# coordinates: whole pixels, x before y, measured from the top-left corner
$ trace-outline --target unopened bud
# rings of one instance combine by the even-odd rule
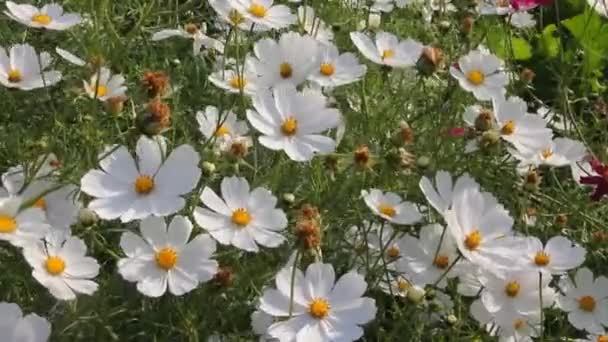
[[[520,76],[521,80],[525,81],[523,82],[531,83],[534,79],[536,75],[534,71],[528,68],[525,68],[521,71]]]
[[[93,211],[87,208],[83,208],[79,210],[78,216],[78,220],[80,224],[86,227],[93,225],[99,220],[98,215]]]
[[[475,123],[475,129],[481,132],[483,132],[487,131],[492,128],[493,124],[493,116],[491,111],[487,109],[482,109],[475,120],[474,125]]]
[[[446,317],[446,319],[447,323],[451,325],[456,325],[454,324],[458,323],[458,319],[455,315],[451,314]]]
[[[205,162],[202,163],[202,167],[203,171],[206,175],[210,175],[214,173],[216,171],[216,167],[213,163],[205,161]]]
[[[493,146],[499,143],[500,139],[500,135],[497,131],[493,130],[488,130],[482,134],[481,141],[483,147],[488,147]]]
[[[368,24],[368,29],[373,30],[375,30],[379,28],[381,24],[381,15],[378,13],[371,12],[369,15]]]
[[[464,34],[468,34],[473,31],[475,21],[473,17],[469,16],[468,16],[463,19],[461,29]]]
[[[563,214],[558,214],[555,219],[555,223],[560,226],[564,226],[566,225],[568,221],[568,217],[567,215],[562,213]]]
[[[431,163],[431,159],[429,157],[425,156],[421,156],[417,159],[416,163],[418,167],[424,169],[429,167]]]
[[[423,288],[416,285],[413,285],[408,289],[407,298],[409,301],[415,304],[419,304],[424,300],[426,292]]]
[[[117,115],[121,113],[124,109],[124,104],[126,100],[126,97],[122,96],[117,96],[119,97],[114,97],[110,98],[105,101],[105,105],[107,112],[113,115]]]
[[[285,202],[290,204],[295,202],[295,195],[292,193],[284,193],[282,197]]]

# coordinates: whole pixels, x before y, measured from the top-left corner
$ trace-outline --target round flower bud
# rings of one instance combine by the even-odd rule
[[[407,299],[411,302],[415,304],[419,304],[424,300],[426,292],[423,288],[416,285],[414,285],[409,288],[407,295]]]
[[[82,208],[81,210],[80,208],[78,215],[78,219],[79,223],[86,227],[96,224],[99,219],[96,213],[93,211],[87,208]]]

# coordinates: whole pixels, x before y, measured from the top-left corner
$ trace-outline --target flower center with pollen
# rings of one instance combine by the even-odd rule
[[[449,257],[444,255],[438,255],[435,259],[433,263],[436,267],[440,269],[444,269],[448,267],[449,263]]]
[[[312,301],[309,306],[309,311],[310,315],[317,319],[322,319],[328,316],[330,309],[330,304],[324,299],[317,298]]]
[[[402,279],[397,281],[397,289],[402,293],[406,291],[411,287],[410,283]]]
[[[59,257],[53,256],[52,256],[47,259],[45,263],[45,267],[48,273],[54,276],[60,275],[65,269],[65,264],[64,260]]]
[[[546,159],[552,156],[553,154],[552,150],[550,149],[546,149],[542,151],[541,154],[544,160],[545,159]]]
[[[537,253],[534,258],[534,261],[537,266],[545,266],[549,264],[550,260],[550,256],[546,253],[543,251],[541,251]]]
[[[501,128],[501,133],[505,135],[510,135],[514,133],[516,127],[514,121],[510,120]]]
[[[264,6],[256,3],[252,3],[249,8],[248,11],[250,14],[258,18],[262,18],[266,16],[268,9]]]
[[[579,308],[584,311],[588,312],[592,312],[595,310],[596,304],[594,297],[586,295],[586,296],[581,297],[579,300]]]
[[[516,319],[513,325],[515,330],[519,330],[524,327],[525,323],[524,320],[520,319]]]
[[[393,217],[396,215],[396,211],[394,207],[391,205],[385,204],[381,204],[378,206],[378,210],[380,213],[389,217]]]
[[[322,63],[320,67],[320,73],[325,76],[332,76],[335,72],[335,66],[329,63]]]
[[[52,19],[52,17],[46,14],[40,13],[39,14],[35,14],[31,19],[32,21],[41,25],[47,25],[51,23]]]
[[[472,84],[476,86],[483,84],[485,80],[485,76],[481,71],[477,70],[473,70],[469,72],[468,71],[467,77],[466,75],[468,81]]]
[[[157,266],[162,269],[166,271],[171,270],[176,264],[179,258],[177,252],[173,249],[168,247],[160,250],[156,253],[155,258]]]
[[[608,342],[608,335],[601,335],[597,337],[597,342]]]
[[[382,52],[382,60],[393,57],[395,55],[395,51],[391,49],[387,49]]]
[[[387,249],[387,256],[392,259],[399,257],[400,253],[400,249],[395,245],[393,245]]]
[[[8,73],[8,81],[12,83],[16,83],[21,81],[22,79],[22,75],[20,71],[15,69],[11,69]]]
[[[233,76],[229,81],[229,83],[232,88],[239,89],[239,90],[244,89],[247,83],[247,81],[244,77],[238,76]]]
[[[280,64],[279,69],[280,76],[284,79],[290,78],[292,76],[293,72],[292,66],[289,63],[285,62]]]
[[[237,225],[241,227],[246,227],[244,226],[248,225],[252,218],[251,215],[247,210],[243,208],[238,208],[240,209],[235,210],[232,215],[232,222]]]
[[[232,9],[228,14],[228,18],[233,25],[238,25],[246,21],[244,17],[238,10]]]
[[[15,220],[12,217],[0,215],[0,233],[6,234],[9,233],[13,233],[17,228],[17,224]]]
[[[480,232],[477,229],[466,236],[464,243],[466,248],[470,250],[475,250],[480,246],[482,237]]]
[[[505,292],[507,296],[512,297],[516,297],[519,293],[520,289],[520,285],[519,283],[515,281],[510,281],[505,287]]]
[[[225,125],[220,125],[216,130],[215,135],[216,137],[220,137],[226,135],[230,133],[230,129]]]
[[[107,87],[102,85],[98,85],[96,88],[96,96],[99,97],[103,97],[107,95],[108,94]]]
[[[298,123],[296,119],[292,117],[290,117],[283,122],[281,126],[281,130],[285,136],[291,136],[295,135],[297,131]]]
[[[134,184],[134,188],[137,193],[141,195],[146,195],[150,193],[154,188],[155,187],[155,183],[153,178],[147,175],[141,175],[139,176],[138,176]]]

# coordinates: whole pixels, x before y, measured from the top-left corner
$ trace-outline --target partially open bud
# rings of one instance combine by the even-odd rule
[[[168,76],[162,71],[146,71],[144,74],[141,82],[143,87],[144,87],[150,97],[161,97],[166,94],[169,87],[170,81]]]
[[[445,66],[444,61],[444,55],[442,50],[436,47],[428,46],[423,49],[423,52],[417,64],[417,65],[423,72],[427,74],[431,74]]]
[[[171,123],[171,111],[170,107],[166,104],[158,100],[152,100],[148,105],[147,110],[144,114],[141,120],[141,129],[145,134],[150,135],[155,135],[161,133],[170,127]]]
[[[491,110],[484,108],[483,108],[475,120],[475,129],[481,132],[483,132],[487,131],[492,128],[493,124],[493,114]]]
[[[295,202],[295,195],[292,193],[284,193],[282,197],[283,201],[289,204],[291,204]]]
[[[107,112],[113,115],[117,115],[121,113],[124,109],[124,103],[126,102],[127,98],[123,96],[117,96],[119,97],[114,97],[110,98],[105,101],[105,105]]]
[[[468,34],[473,31],[475,21],[473,17],[469,16],[468,16],[463,19],[461,29],[462,33],[467,34]]]
[[[500,135],[497,131],[493,130],[488,130],[483,133],[481,137],[481,146],[486,148],[489,147],[497,145],[500,141]]]
[[[416,161],[416,165],[420,168],[425,169],[429,167],[431,163],[431,159],[429,157],[425,156],[420,156]]]
[[[541,177],[537,171],[538,170],[532,169],[526,173],[525,178],[525,185],[524,183],[525,188],[531,191],[537,191],[539,188],[541,181]]]
[[[375,30],[379,28],[381,24],[381,15],[380,13],[370,12],[369,16],[368,25],[368,29],[371,30]]]

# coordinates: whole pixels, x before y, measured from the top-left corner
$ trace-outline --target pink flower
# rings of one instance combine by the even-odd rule
[[[466,128],[464,127],[454,127],[456,128],[451,128],[448,132],[449,135],[453,137],[459,137],[463,136],[466,132]]]
[[[554,1],[552,0],[511,0],[511,5],[515,10],[520,11],[524,11],[535,8],[535,7],[540,6],[544,6],[549,5]]]

